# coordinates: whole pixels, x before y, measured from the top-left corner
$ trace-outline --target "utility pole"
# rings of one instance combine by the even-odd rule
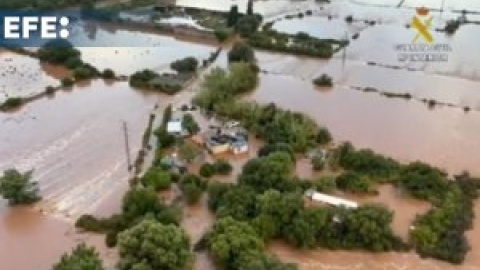
[[[442,3],[440,13],[440,17],[441,19],[443,14],[444,8],[445,0],[442,0]]]
[[[123,127],[124,135],[125,145],[126,155],[127,159],[128,171],[131,171],[132,167],[131,159],[130,154],[130,150],[128,134],[128,130],[126,121],[123,120]]]

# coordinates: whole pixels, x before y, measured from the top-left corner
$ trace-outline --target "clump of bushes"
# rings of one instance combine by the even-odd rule
[[[333,82],[332,77],[326,74],[322,74],[322,75],[314,79],[313,82],[316,86],[323,87],[331,87],[333,86]]]
[[[237,62],[248,62],[246,63],[254,62],[255,60],[254,52],[252,48],[246,43],[242,42],[236,42],[232,48],[228,53],[228,60],[230,63]]]
[[[374,194],[376,193],[371,182],[365,177],[353,172],[347,172],[342,174],[336,178],[336,185],[339,189],[356,194]]]
[[[237,34],[238,33],[243,37],[250,37],[255,33],[256,33],[261,23],[261,17],[260,17],[256,15],[245,15],[247,16],[243,16],[237,21],[235,29],[236,29]]]
[[[186,58],[172,62],[170,65],[171,68],[179,73],[193,73],[197,70],[198,64],[199,64],[197,59],[193,57],[186,57]]]
[[[116,77],[115,72],[111,69],[108,68],[104,70],[103,69],[102,76],[105,79],[114,79]]]
[[[147,89],[157,90],[164,93],[169,94],[174,94],[181,90],[182,84],[186,77],[180,77],[180,75],[168,74],[159,74],[151,70],[145,69],[146,70],[139,71],[130,76],[129,84],[133,87]]]
[[[251,46],[255,47],[270,50],[301,55],[323,58],[329,58],[336,52],[348,44],[349,42],[330,39],[322,40],[301,32],[295,35],[284,34],[271,29],[255,33],[248,41]],[[338,46],[335,49],[334,46]]]
[[[140,180],[141,182],[144,186],[153,188],[156,191],[160,191],[165,190],[170,188],[172,181],[171,173],[167,171],[165,171],[155,168],[151,168],[146,172]]]
[[[11,109],[19,107],[23,105],[24,101],[24,99],[20,97],[10,97],[6,99],[0,107],[3,109]]]
[[[195,175],[191,174],[187,174],[179,181],[179,185],[180,189],[185,197],[187,203],[192,204],[198,202],[201,197],[203,192],[206,188],[206,184],[204,180],[201,178]]]
[[[53,95],[55,93],[56,89],[55,87],[51,86],[47,86],[45,90],[45,93],[48,95]]]
[[[213,164],[209,163],[204,163],[200,168],[200,172],[199,170],[200,175],[204,177],[209,178],[215,175],[228,175],[232,172],[233,168],[231,164],[226,160],[222,159],[215,161]]]
[[[223,42],[230,38],[232,36],[233,32],[230,28],[222,27],[221,28],[217,28],[214,30],[214,34],[217,39],[221,42]]]
[[[66,78],[62,78],[61,81],[61,85],[64,87],[69,87],[73,86],[74,82],[74,80],[73,79],[69,77],[64,77]]]

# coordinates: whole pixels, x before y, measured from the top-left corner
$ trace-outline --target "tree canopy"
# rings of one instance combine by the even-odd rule
[[[72,252],[71,254],[65,254],[61,257],[60,261],[53,266],[52,270],[104,270],[100,257],[97,251],[92,247],[88,247],[83,243],[77,246]]]
[[[168,270],[180,270],[184,269],[192,263],[193,255],[190,249],[190,243],[187,234],[180,228],[173,225],[166,225],[148,219],[141,222],[137,225],[121,233],[118,238],[118,244],[120,259],[118,266],[120,270],[130,270],[134,269],[151,270],[161,269]]]
[[[0,195],[7,199],[10,205],[27,204],[34,203],[42,199],[41,198],[38,193],[39,191],[36,182],[31,181],[32,175],[32,171],[27,172],[22,174],[18,171],[14,169],[7,169],[4,173],[0,180]]]

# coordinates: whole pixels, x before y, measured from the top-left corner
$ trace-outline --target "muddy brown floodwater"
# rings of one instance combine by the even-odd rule
[[[1,269],[21,270],[38,269],[44,270],[51,269],[52,264],[58,261],[62,254],[69,251],[79,243],[84,241],[87,245],[96,247],[103,259],[107,269],[112,269],[117,259],[116,251],[112,249],[107,249],[104,243],[103,236],[87,234],[77,234],[70,223],[40,214],[39,212],[30,208],[17,207],[9,209],[2,206],[0,210],[0,237],[1,241],[0,250],[0,260],[2,264]]]
[[[259,87],[256,92],[252,94],[252,98],[261,103],[273,102],[284,108],[305,113],[330,129],[337,141],[347,140],[359,147],[366,147],[391,157],[404,161],[410,161],[421,160],[446,169],[451,173],[455,173],[467,170],[475,174],[480,174],[480,139],[480,114],[476,112],[464,113],[462,109],[446,108],[439,108],[431,109],[419,102],[385,98],[375,94],[369,94],[348,89],[340,86],[329,90],[315,89],[310,80],[302,80],[290,75],[262,75]]]

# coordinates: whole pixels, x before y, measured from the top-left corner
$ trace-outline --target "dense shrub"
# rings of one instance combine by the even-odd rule
[[[171,68],[179,73],[191,73],[196,71],[199,63],[197,59],[193,57],[186,57],[186,58],[172,62],[170,65]]]
[[[170,172],[159,170],[160,169],[151,168],[145,173],[141,179],[142,184],[147,187],[150,187],[157,191],[165,190],[166,189],[170,188],[170,187],[172,181]]]
[[[236,26],[236,31],[243,37],[249,37],[255,33],[260,25],[261,21],[258,16],[254,15],[247,15],[242,17],[237,21]]]
[[[335,177],[331,176],[323,176],[317,178],[312,181],[313,185],[314,188],[319,192],[328,193],[332,193],[336,188],[336,181]]]
[[[291,145],[286,143],[276,143],[274,144],[267,144],[262,147],[259,149],[257,154],[259,157],[266,156],[270,155],[272,153],[279,152],[283,152],[287,153],[291,156],[292,160],[296,159],[294,150],[293,149]]]
[[[243,42],[236,42],[228,53],[228,59],[230,63],[235,62],[254,62],[255,60],[254,52],[252,48],[247,44]]]
[[[371,182],[365,177],[352,172],[346,172],[337,177],[336,182],[336,186],[340,189],[353,193],[358,194],[370,194],[375,193],[374,189]]]
[[[24,101],[23,98],[19,97],[8,97],[1,106],[2,108],[7,109],[11,109],[16,108],[22,105],[23,105]]]
[[[61,79],[61,83],[63,87],[69,87],[73,86],[74,82],[74,80],[73,79],[69,77],[66,77]]]
[[[330,76],[326,74],[322,74],[322,75],[314,79],[313,82],[316,86],[320,86],[320,87],[324,86],[329,87],[333,86],[333,82],[331,77]]]
[[[337,148],[333,154],[338,161],[338,164],[345,169],[354,171],[363,174],[380,178],[379,180],[383,181],[392,180],[398,174],[400,167],[399,163],[394,160],[375,153],[371,150],[367,149],[356,150],[350,143],[344,143]]]
[[[202,177],[209,178],[216,174],[215,168],[212,164],[208,163],[204,163],[200,168],[199,173]]]
[[[102,77],[105,79],[114,79],[115,77],[115,72],[111,69],[107,69],[109,68],[105,69],[102,73]]]
[[[186,199],[187,203],[192,204],[198,202],[201,197],[203,192],[206,188],[206,184],[203,179],[195,175],[191,174],[187,174],[180,180],[179,185],[179,186]]]
[[[230,38],[233,32],[230,28],[216,28],[214,31],[214,33],[217,39],[221,42],[223,42]]]
[[[227,160],[223,159],[218,159],[220,160],[215,161],[213,165],[214,169],[216,174],[223,175],[228,175],[232,172],[233,168],[232,166]]]

